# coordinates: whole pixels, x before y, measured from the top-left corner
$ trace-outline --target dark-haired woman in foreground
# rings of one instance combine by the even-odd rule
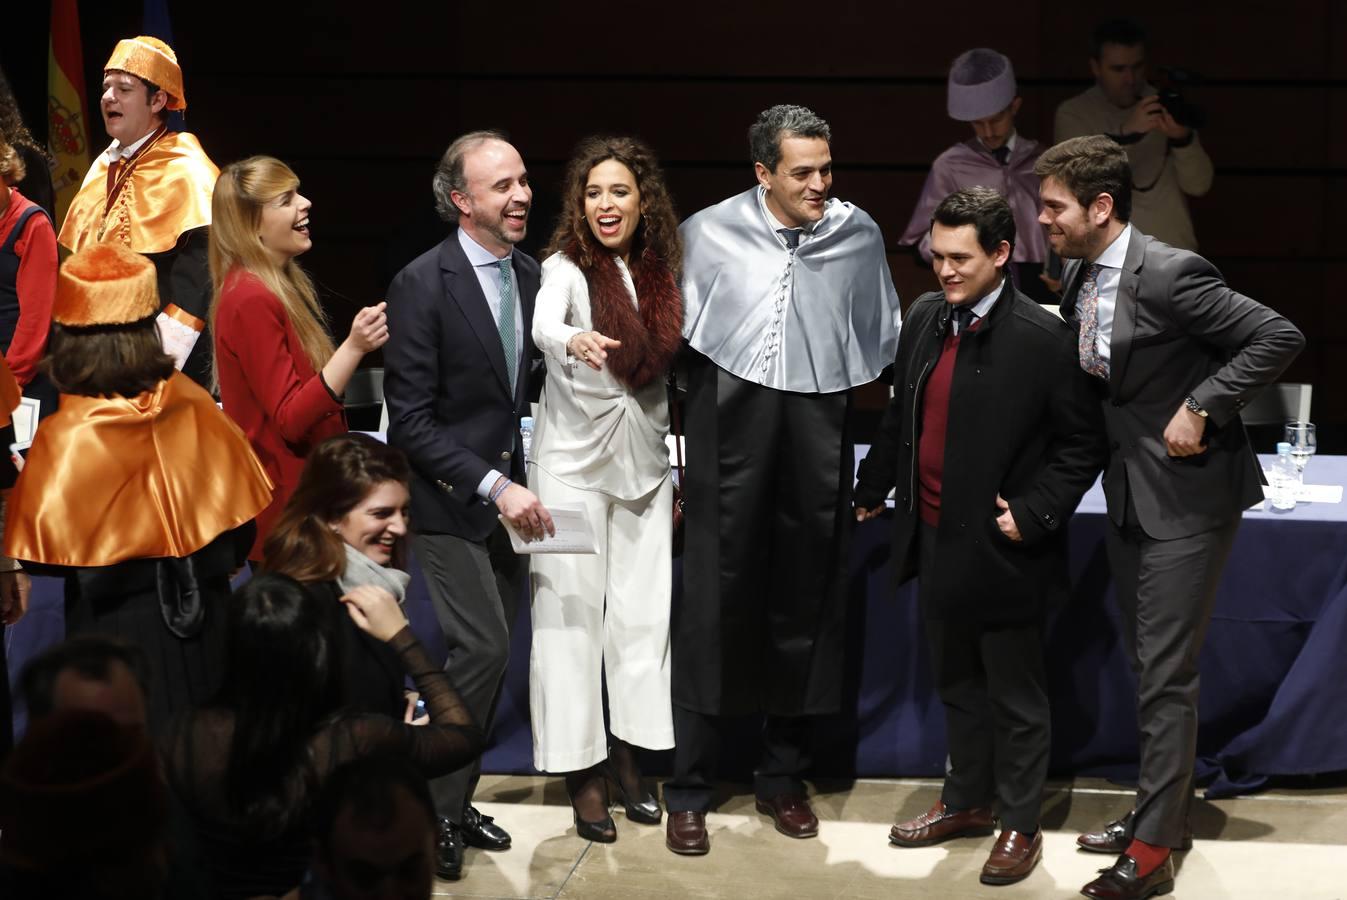
[[[676,216],[659,167],[649,148],[632,138],[593,138],[583,141],[566,169],[561,219],[550,243],[533,320],[533,338],[549,359],[530,461],[530,484],[546,506],[581,506],[598,541],[597,555],[537,555],[532,560],[533,620],[530,690],[536,768],[565,774],[580,836],[605,843],[616,839],[615,825],[607,813],[606,774],[615,777],[629,819],[655,825],[662,820],[659,803],[643,789],[633,745],[659,750],[674,746],[669,671],[672,487],[666,438],[669,426],[665,376],[681,341],[682,301],[678,286],[681,252]],[[604,721],[603,688],[605,674],[612,741]]]
[[[325,608],[341,662],[343,707],[401,717],[407,708],[402,664],[386,644],[357,627],[341,608],[340,597],[358,586],[380,587],[402,602],[411,576],[399,568],[405,555],[405,539],[408,529],[410,468],[402,452],[364,434],[348,433],[325,440],[311,451],[294,491],[264,545],[264,571],[280,573],[300,581]]]
[[[298,583],[283,575],[267,573],[255,577],[238,592],[230,609],[227,655],[222,688],[214,700],[177,720],[163,745],[169,783],[193,820],[201,853],[218,897],[229,899],[284,894],[299,884],[311,851],[310,810],[326,777],[345,761],[382,754],[409,759],[427,778],[445,774],[466,764],[481,752],[484,738],[443,671],[432,662],[412,632],[396,600],[386,591],[369,586],[356,588],[341,598],[346,611],[358,627],[391,647],[427,703],[430,723],[416,727],[391,716],[346,712],[341,709],[341,677],[335,666],[336,652],[324,623],[325,609]]]

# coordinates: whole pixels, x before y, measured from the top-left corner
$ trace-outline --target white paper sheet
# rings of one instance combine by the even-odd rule
[[[556,534],[527,542],[504,517],[498,517],[508,532],[513,550],[518,554],[553,553],[597,554],[597,545],[584,508],[574,506],[558,506],[549,508]]]

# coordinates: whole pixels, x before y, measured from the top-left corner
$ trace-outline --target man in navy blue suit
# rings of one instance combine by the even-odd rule
[[[394,278],[387,295],[390,338],[384,349],[389,443],[406,452],[413,470],[411,489],[415,547],[449,651],[445,667],[481,728],[491,727],[508,659],[510,636],[528,567],[513,552],[498,515],[528,537],[553,530],[549,513],[526,487],[519,418],[528,414],[530,367],[539,357],[530,337],[534,300],[541,280],[538,262],[513,248],[525,235],[532,194],[523,160],[500,132],[478,131],[457,138],[441,158],[432,183],[438,213],[457,228],[446,239],[411,262]],[[465,845],[496,851],[508,848],[511,836],[470,805],[481,768],[475,764],[431,783],[440,825],[436,870],[442,878],[460,877]]]

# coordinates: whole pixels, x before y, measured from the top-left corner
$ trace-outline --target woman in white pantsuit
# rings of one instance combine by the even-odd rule
[[[678,284],[681,250],[674,211],[655,157],[645,145],[628,138],[590,138],[581,143],[566,171],[562,217],[550,244],[534,312],[532,337],[549,362],[529,463],[530,486],[546,506],[583,506],[600,548],[596,555],[535,555],[532,567],[533,638],[529,682],[536,768],[565,774],[578,832],[586,839],[609,842],[617,836],[608,810],[608,775],[617,783],[629,819],[657,825],[662,817],[658,801],[644,789],[632,745],[663,750],[673,746],[669,666],[672,489],[667,447],[668,417],[665,376],[681,339],[682,304]],[[610,726],[604,723],[603,684],[606,680]]]

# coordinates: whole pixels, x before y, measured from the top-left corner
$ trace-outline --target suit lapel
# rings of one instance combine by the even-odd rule
[[[480,343],[502,387],[508,395],[510,390],[504,353],[498,328],[475,272],[463,251],[456,231],[441,246],[440,260],[446,291],[451,301],[457,303]]]
[[[1125,372],[1135,328],[1137,296],[1140,269],[1148,238],[1133,228],[1120,278],[1115,305],[1110,346],[1110,391],[1115,397]]]
[[[1063,293],[1060,308],[1062,318],[1078,332],[1079,328],[1079,318],[1076,308],[1076,302],[1085,266],[1081,260],[1072,260],[1065,263],[1062,274],[1063,283],[1066,287]]]

